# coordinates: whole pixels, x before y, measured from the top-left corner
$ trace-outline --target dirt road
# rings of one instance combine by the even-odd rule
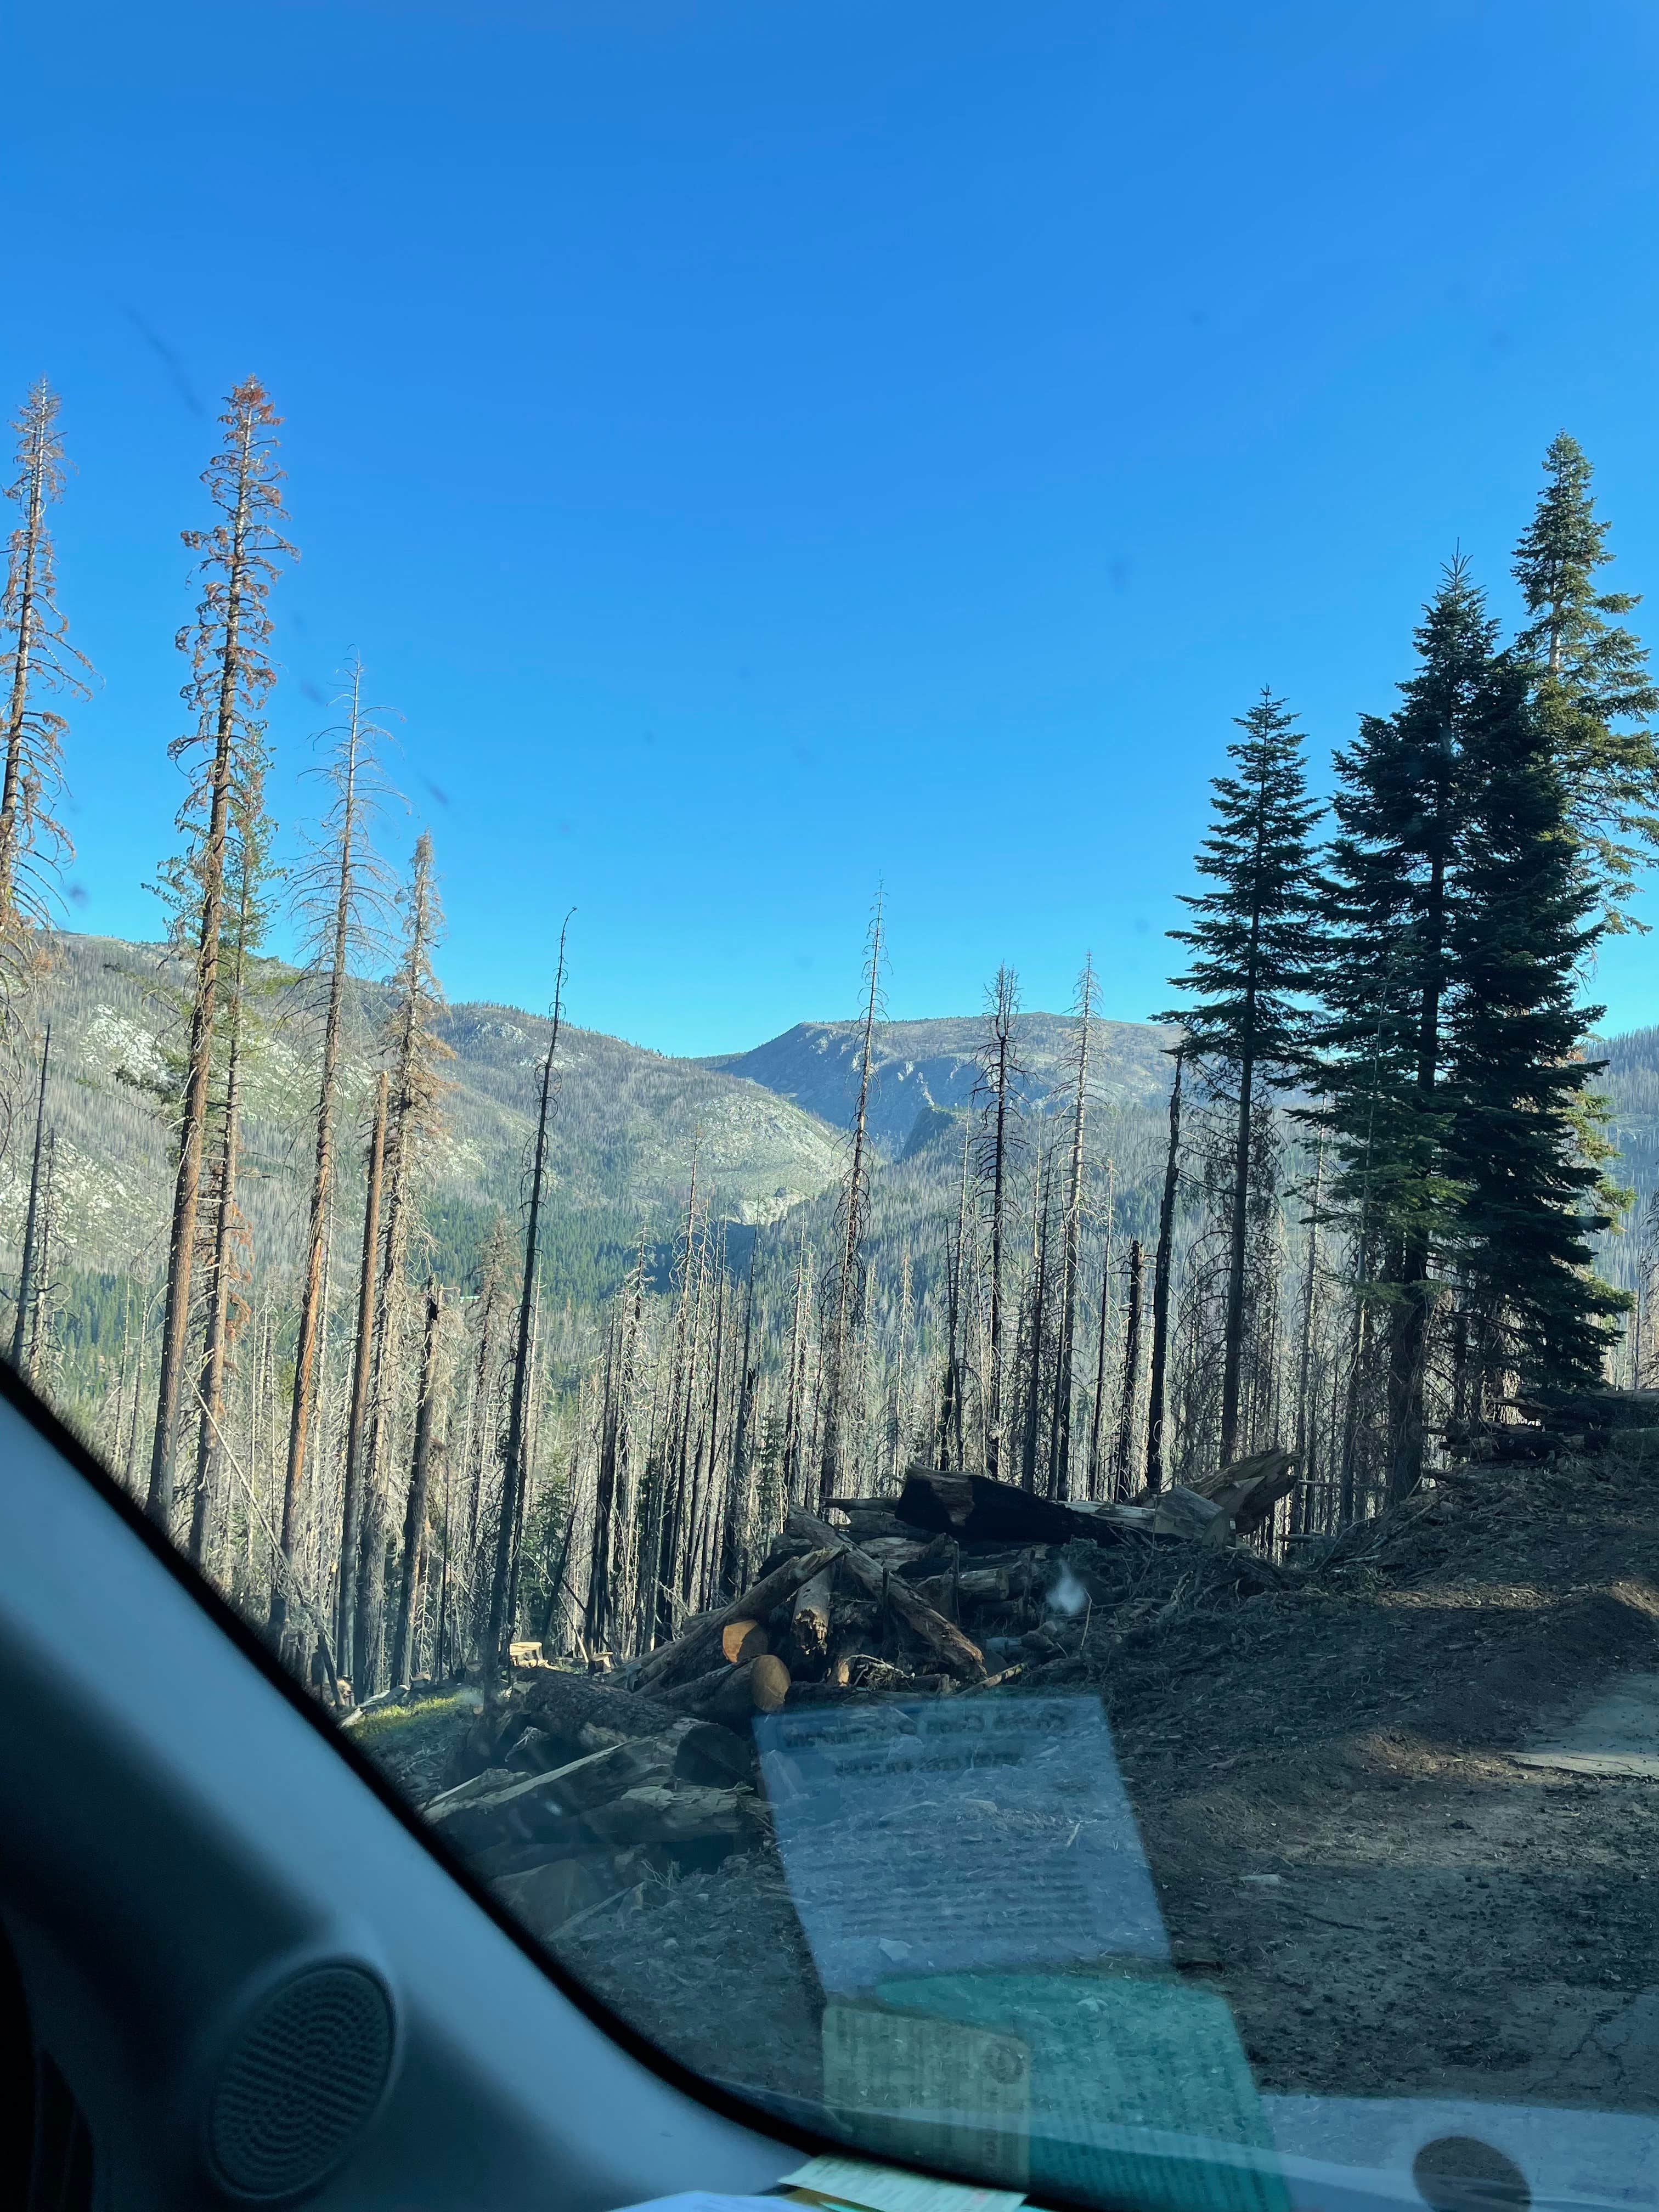
[[[1084,1650],[1036,1686],[1102,1694],[1182,1973],[1225,1993],[1264,2092],[1327,2097],[1468,2099],[1659,2112],[1659,1521],[1648,1472],[1607,1459],[1551,1471],[1491,1472],[1426,1495],[1352,1541],[1349,1557],[1255,1595],[1074,1547],[1071,1559],[1097,1598]],[[817,1985],[775,1853],[763,1849],[713,1869],[656,1881],[552,1940],[564,1960],[653,2039],[698,2069],[810,2110],[820,2094]],[[418,1734],[384,1755],[432,1765]]]

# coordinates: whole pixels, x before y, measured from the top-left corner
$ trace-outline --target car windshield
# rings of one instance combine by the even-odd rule
[[[1379,9],[561,0],[145,12],[70,0],[10,26],[0,759],[0,1351],[544,1954],[637,2043],[826,2157],[798,2189],[867,2212],[915,2212],[889,2166],[956,2178],[985,2212],[1033,2203],[1212,2212],[1659,2203],[1659,996],[1654,961],[1659,697],[1642,593],[1659,585],[1653,11],[1480,0]]]

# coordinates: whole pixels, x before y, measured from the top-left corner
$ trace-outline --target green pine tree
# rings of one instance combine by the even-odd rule
[[[1336,755],[1338,834],[1331,848],[1316,1077],[1334,1160],[1333,1210],[1346,1218],[1354,1240],[1358,1297],[1386,1320],[1388,1357],[1388,1482],[1391,1495],[1405,1495],[1421,1476],[1425,1448],[1424,1404],[1430,1314],[1437,1294],[1435,1273],[1455,1231],[1456,1187],[1447,1160],[1451,1131],[1445,1027],[1459,834],[1465,800],[1462,755],[1471,717],[1482,712],[1497,646],[1497,628],[1461,556],[1451,562],[1414,635],[1419,663],[1392,716],[1364,716],[1357,742]]]
[[[1513,569],[1530,619],[1516,646],[1531,666],[1539,722],[1563,784],[1567,821],[1607,931],[1643,927],[1626,912],[1638,870],[1659,854],[1659,749],[1644,720],[1659,711],[1659,691],[1647,672],[1645,647],[1614,619],[1636,609],[1638,596],[1597,590],[1597,574],[1613,560],[1605,543],[1610,526],[1595,516],[1591,465],[1575,440],[1563,430],[1552,442],[1544,461],[1546,481],[1532,521],[1516,547]]]
[[[1323,809],[1308,798],[1302,738],[1295,719],[1265,686],[1260,700],[1236,725],[1245,734],[1227,748],[1233,771],[1213,780],[1212,824],[1194,865],[1213,887],[1183,899],[1197,917],[1192,928],[1170,933],[1194,951],[1193,965],[1171,982],[1193,1002],[1159,1018],[1182,1023],[1188,1034],[1187,1054],[1228,1087],[1235,1106],[1219,1453],[1224,1464],[1233,1456],[1237,1437],[1249,1223],[1252,1117],[1258,1094],[1291,1080],[1303,1059],[1304,999],[1310,975],[1316,906],[1310,832]]]
[[[1455,1251],[1474,1353],[1472,1380],[1489,1393],[1499,1375],[1513,1372],[1528,1388],[1580,1387],[1595,1381],[1627,1298],[1590,1274],[1589,1236],[1610,1225],[1601,1173],[1583,1143],[1587,1085],[1601,1064],[1584,1058],[1580,1042],[1602,1010],[1576,1004],[1574,966],[1597,938],[1595,890],[1575,860],[1565,781],[1555,752],[1548,714],[1528,700],[1529,670],[1521,659],[1500,658],[1465,733],[1462,766],[1465,793],[1452,949],[1455,982],[1449,1009],[1452,1171],[1461,1187]]]

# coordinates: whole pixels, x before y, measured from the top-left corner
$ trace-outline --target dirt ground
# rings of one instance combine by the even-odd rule
[[[1182,1973],[1225,1994],[1263,2091],[1346,2097],[1439,2097],[1659,2112],[1659,1522],[1650,1473],[1607,1457],[1550,1470],[1490,1470],[1428,1493],[1346,1544],[1346,1553],[1256,1590],[1178,1553],[1073,1547],[1067,1556],[1092,1598],[1086,1643],[1019,1687],[1100,1691]],[[775,1852],[763,1849],[701,1871],[665,1870],[550,1939],[560,1956],[647,2034],[699,2070],[810,2112],[819,2094],[819,1991]],[[453,1708],[386,1724],[364,1741],[413,1794],[424,1795],[466,1714]]]

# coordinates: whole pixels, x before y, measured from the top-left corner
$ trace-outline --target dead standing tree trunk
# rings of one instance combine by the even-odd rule
[[[38,1217],[46,1123],[45,1108],[50,1059],[52,1030],[49,1023],[45,1030],[40,1072],[31,1171],[15,1313],[10,1347],[10,1364],[17,1373],[24,1372],[29,1316],[35,1295],[38,1260]]]
[[[512,1622],[508,1617],[508,1596],[516,1578],[516,1543],[526,1474],[526,1448],[530,1352],[538,1283],[539,1234],[546,1164],[549,1118],[554,1085],[566,969],[568,915],[560,936],[550,1034],[542,1068],[526,1233],[525,1255],[490,1604],[482,1657],[487,1680],[498,1681],[504,1673]]]
[[[56,606],[55,558],[46,510],[63,495],[64,465],[57,426],[59,401],[43,379],[30,389],[16,422],[19,476],[6,489],[21,509],[22,520],[9,538],[6,581],[0,597],[0,641],[12,639],[9,649],[0,650],[0,680],[5,690],[3,771],[0,775],[0,1019],[9,1020],[13,985],[29,967],[28,932],[43,916],[44,884],[33,879],[33,867],[73,856],[67,834],[50,811],[61,778],[61,748],[67,725],[64,716],[43,703],[43,694],[89,697],[91,665],[67,641],[65,619]]]
[[[438,1352],[442,1310],[441,1294],[435,1278],[428,1279],[425,1295],[425,1315],[419,1395],[412,1463],[404,1522],[398,1603],[389,1672],[393,1686],[406,1686],[410,1677],[417,1571],[428,1510]]]
[[[356,1658],[365,1680],[377,1673],[381,1641],[386,1545],[386,1456],[397,1392],[392,1359],[404,1312],[404,1277],[419,1155],[430,1130],[441,1088],[435,1063],[450,1054],[433,1027],[443,998],[431,962],[441,933],[442,916],[434,884],[431,839],[424,831],[416,841],[409,885],[399,899],[404,913],[404,945],[395,982],[398,1000],[391,1023],[392,1058],[386,1143],[386,1229],[362,1466],[362,1534],[356,1559]]]
[[[878,893],[872,919],[867,949],[867,994],[859,1050],[859,1083],[847,1177],[842,1192],[835,1276],[824,1350],[823,1422],[819,1474],[819,1510],[840,1489],[845,1466],[849,1370],[861,1355],[866,1289],[863,1249],[868,1200],[868,1112],[873,1067],[873,1038],[881,1004],[880,978],[884,939],[883,902]]]
[[[1001,1469],[1007,1393],[1004,1286],[1009,1171],[1019,1108],[1018,1081],[1024,1073],[1018,1050],[1018,986],[1015,972],[1000,966],[990,991],[987,1029],[980,1053],[980,1074],[975,1087],[981,1100],[979,1179],[982,1188],[988,1185],[990,1244],[989,1271],[988,1389],[986,1423],[986,1469],[994,1480]]]
[[[1114,1493],[1120,1496],[1130,1487],[1141,1333],[1143,1252],[1139,1238],[1131,1240],[1128,1263],[1127,1314],[1117,1437],[1114,1458]]]
[[[362,664],[351,663],[341,701],[347,712],[325,775],[334,793],[323,823],[322,842],[300,881],[295,908],[325,941],[326,985],[307,1240],[302,1274],[279,1545],[285,1562],[293,1561],[317,1383],[317,1352],[324,1297],[325,1260],[334,1178],[335,1130],[349,955],[364,945],[363,902],[380,904],[384,894],[381,866],[367,844],[368,817],[380,793],[374,743],[382,733],[362,705]],[[279,1574],[273,1581],[270,1620],[270,1638],[279,1642],[286,1622],[286,1580]]]
[[[1146,1480],[1148,1490],[1158,1491],[1163,1486],[1166,1458],[1166,1378],[1173,1240],[1179,1181],[1182,1052],[1178,1046],[1174,1050],[1175,1069],[1169,1104],[1169,1139],[1158,1243],[1154,1262]]]
[[[241,1079],[249,959],[264,925],[259,884],[266,867],[270,827],[264,812],[264,759],[257,744],[252,750],[234,800],[236,905],[229,991],[225,1011],[226,1075],[215,1194],[208,1322],[198,1395],[197,1468],[189,1535],[189,1557],[198,1568],[204,1562],[214,1518],[223,1457],[224,1376],[233,1325],[233,1251],[240,1222],[238,1201]]]
[[[1084,1185],[1084,1149],[1091,1024],[1096,996],[1096,981],[1091,958],[1087,958],[1079,985],[1079,1026],[1070,1160],[1063,1221],[1060,1310],[1050,1435],[1049,1496],[1055,1500],[1067,1500],[1071,1493],[1071,1459],[1073,1417],[1073,1371]]]
[[[164,1529],[170,1528],[173,1502],[173,1449],[184,1375],[217,994],[227,836],[233,769],[249,723],[275,680],[267,653],[271,627],[266,603],[277,553],[293,553],[276,527],[283,517],[271,434],[279,422],[261,385],[251,379],[234,388],[228,399],[224,441],[202,478],[224,519],[210,531],[185,532],[185,544],[200,555],[204,588],[193,630],[180,631],[179,644],[191,654],[191,675],[180,695],[198,714],[198,728],[171,746],[173,758],[204,755],[204,765],[179,819],[197,838],[190,862],[201,891],[192,997],[168,1251],[154,1431],[145,1510]],[[205,799],[205,823],[191,811]]]
[[[378,1077],[368,1155],[356,1330],[348,1416],[336,1609],[336,1644],[338,1667],[355,1681],[356,1564],[361,1543],[363,1449],[373,1357],[376,1271],[388,1103],[388,1078],[383,1070]]]

